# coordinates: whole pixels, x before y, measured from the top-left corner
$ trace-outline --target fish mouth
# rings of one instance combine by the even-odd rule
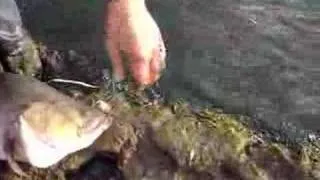
[[[112,123],[113,120],[112,117],[106,115],[102,116],[96,117],[92,119],[90,118],[83,126],[78,128],[77,132],[77,136],[80,137],[85,136],[83,135],[93,134],[98,132],[102,132],[109,128]]]

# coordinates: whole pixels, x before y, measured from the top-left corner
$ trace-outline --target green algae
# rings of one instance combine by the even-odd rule
[[[198,171],[209,171],[219,164],[221,158],[232,156],[240,158],[248,141],[250,140],[250,133],[243,126],[230,116],[219,112],[209,111],[202,111],[200,116],[198,113],[193,115],[185,109],[184,110],[180,109],[179,112],[174,120],[168,120],[162,127],[158,128],[155,134],[157,142],[163,149],[167,149],[171,152],[178,162],[179,165],[183,167],[190,167],[194,168]],[[180,113],[183,112],[184,116]]]
[[[315,146],[310,147],[310,144],[301,146],[291,147],[281,143],[271,142],[243,123],[243,119],[249,119],[249,117],[238,115],[224,113],[222,109],[212,109],[206,108],[196,112],[192,111],[189,105],[181,100],[171,105],[159,106],[138,106],[134,103],[123,102],[124,106],[117,103],[119,112],[127,122],[134,123],[136,117],[144,117],[143,122],[149,124],[153,131],[152,139],[160,149],[170,154],[179,166],[178,170],[182,172],[186,169],[192,169],[197,172],[201,173],[205,172],[210,174],[214,177],[217,172],[224,166],[231,168],[238,169],[238,176],[244,177],[244,179],[272,179],[279,178],[290,179],[291,177],[310,178],[319,178],[319,152]],[[179,173],[178,179],[189,179],[185,173]],[[282,165],[284,169],[279,169]],[[237,167],[231,164],[237,164]]]
[[[12,69],[17,73],[29,76],[34,76],[38,73],[41,68],[41,64],[39,56],[38,47],[39,46],[30,39],[26,39],[23,45],[23,49],[21,54],[14,56],[10,56],[8,57],[8,61]]]

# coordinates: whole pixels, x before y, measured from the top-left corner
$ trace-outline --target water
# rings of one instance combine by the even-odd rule
[[[196,105],[212,105],[222,107],[228,112],[248,114],[269,128],[274,129],[294,139],[302,138],[308,130],[316,133],[320,133],[320,0],[266,0],[262,1],[248,0],[175,0],[149,0],[148,5],[163,32],[168,49],[168,68],[161,81],[167,96],[172,99],[183,97]],[[26,25],[35,39],[40,40],[55,48],[68,49],[74,49],[84,53],[95,54],[100,61],[96,62],[100,68],[106,58],[102,40],[103,28],[103,2],[90,0],[71,0],[67,1],[57,0],[29,0],[29,5],[23,7],[23,18]],[[24,0],[17,0],[21,5]]]

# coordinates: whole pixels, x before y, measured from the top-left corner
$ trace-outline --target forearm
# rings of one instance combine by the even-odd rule
[[[22,26],[21,16],[20,16],[18,8],[15,1],[13,0],[1,0],[0,3],[0,43],[3,49],[10,52],[17,48],[17,44],[16,43],[23,38],[24,34]]]

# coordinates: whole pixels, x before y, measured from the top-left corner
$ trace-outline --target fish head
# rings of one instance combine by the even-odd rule
[[[61,160],[66,156],[72,153],[88,147],[111,125],[112,121],[111,117],[94,108],[85,106],[71,101],[60,101],[58,102],[34,102],[29,105],[20,116],[19,120],[20,126],[20,140],[24,151],[24,155],[29,163],[35,167],[44,168],[51,166]]]

